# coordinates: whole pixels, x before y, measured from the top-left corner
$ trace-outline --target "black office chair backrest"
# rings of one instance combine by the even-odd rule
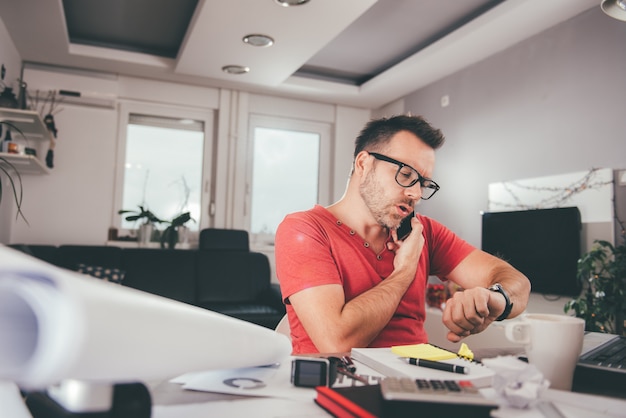
[[[202,250],[238,251],[249,251],[249,238],[247,230],[226,229],[210,228],[208,229],[200,230],[199,243],[199,249]]]

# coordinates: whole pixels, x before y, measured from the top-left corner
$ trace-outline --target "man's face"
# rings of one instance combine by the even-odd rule
[[[404,218],[412,212],[416,202],[421,198],[421,190],[419,182],[408,188],[401,187],[396,180],[399,166],[390,162],[378,160],[371,156],[372,161],[371,168],[366,174],[359,187],[360,195],[370,210],[376,222],[389,229],[396,229]],[[434,167],[435,156],[434,150],[427,145],[414,135],[403,130],[394,135],[386,147],[379,153],[408,165],[418,171],[422,176],[430,178]]]

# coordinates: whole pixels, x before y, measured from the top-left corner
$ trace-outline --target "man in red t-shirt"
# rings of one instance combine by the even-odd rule
[[[452,281],[464,289],[447,301],[443,314],[443,324],[449,329],[448,340],[456,342],[469,335],[484,330],[492,321],[517,316],[526,308],[531,285],[524,275],[502,260],[471,246],[438,222],[419,214],[411,219],[412,232],[401,240],[396,231],[402,220],[410,215],[417,201],[431,197],[440,188],[430,177],[434,169],[435,151],[444,141],[443,134],[418,116],[396,116],[369,121],[356,139],[353,166],[345,194],[339,201],[328,207],[316,206],[310,210],[289,215],[278,227],[275,244],[277,274],[287,309],[294,354],[321,352],[329,353],[348,352],[354,347],[379,347],[427,342],[423,325],[425,318],[425,291],[429,274]]]

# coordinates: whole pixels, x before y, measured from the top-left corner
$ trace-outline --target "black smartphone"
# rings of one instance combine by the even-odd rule
[[[411,219],[416,215],[413,211],[410,215],[403,219],[400,225],[397,230],[397,235],[399,240],[404,240],[412,230],[411,221]]]

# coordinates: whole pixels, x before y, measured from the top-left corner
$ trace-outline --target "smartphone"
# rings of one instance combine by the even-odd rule
[[[410,215],[403,219],[400,225],[397,230],[397,235],[399,240],[404,240],[412,230],[411,221],[411,219],[415,216],[415,212],[412,212]]]

